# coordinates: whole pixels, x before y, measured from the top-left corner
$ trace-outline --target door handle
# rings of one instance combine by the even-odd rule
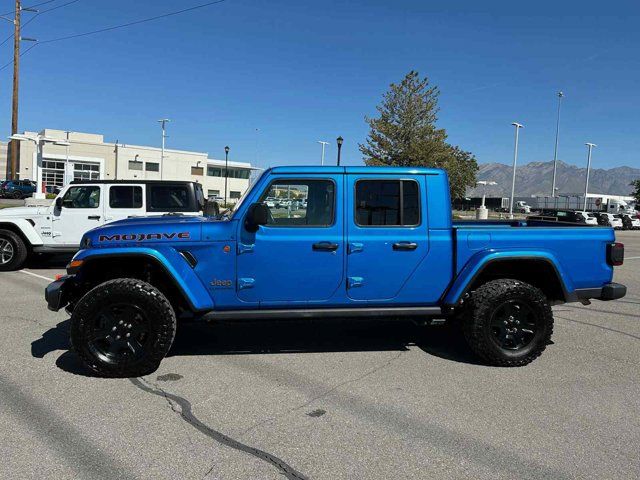
[[[336,243],[329,242],[327,241],[322,241],[324,242],[319,242],[312,245],[312,249],[315,251],[335,251],[338,249],[339,245]]]
[[[418,246],[418,244],[414,242],[398,242],[393,244],[393,250],[408,251],[416,250]]]
[[[91,215],[87,217],[88,219],[93,220],[100,220],[101,217],[98,215]]]

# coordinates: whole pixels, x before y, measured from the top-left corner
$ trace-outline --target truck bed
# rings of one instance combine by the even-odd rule
[[[489,256],[499,261],[500,257],[541,258],[554,265],[569,291],[601,285],[612,281],[613,269],[607,262],[607,246],[616,240],[613,228],[565,222],[538,220],[496,220],[494,221],[453,221],[455,268],[456,275],[473,275],[476,268]]]

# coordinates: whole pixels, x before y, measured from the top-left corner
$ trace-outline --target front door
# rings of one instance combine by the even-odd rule
[[[68,247],[77,247],[80,243],[83,233],[104,223],[102,190],[100,185],[80,185],[69,187],[62,199],[62,208],[54,208],[52,219],[52,237],[56,245]]]
[[[336,175],[311,175],[296,179],[275,177],[260,195],[259,201],[267,205],[270,213],[267,225],[261,226],[255,234],[247,232],[241,221],[237,257],[237,294],[240,301],[263,306],[275,306],[295,303],[300,304],[327,304],[343,284],[344,276],[344,236],[342,216],[342,206],[335,200],[339,197],[337,189],[342,188],[343,177]]]
[[[425,185],[424,176],[419,175],[413,176],[378,179],[370,175],[348,175],[346,188],[353,193],[348,199],[348,213],[346,217],[347,231],[347,295],[351,300],[375,302],[391,300],[398,296],[403,287],[428,253],[429,249],[428,232],[425,198]]]

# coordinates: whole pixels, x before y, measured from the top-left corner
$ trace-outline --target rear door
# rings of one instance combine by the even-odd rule
[[[106,199],[105,204],[105,222],[109,222],[127,218],[131,216],[143,216],[146,214],[143,202],[143,187],[140,185],[128,184],[126,185],[104,185],[108,190],[105,194]]]
[[[347,293],[350,300],[383,301],[395,298],[429,251],[428,230],[425,200],[425,181],[422,175],[385,178],[376,178],[370,175],[361,175],[351,174],[347,178],[348,201],[346,217],[347,233]]]

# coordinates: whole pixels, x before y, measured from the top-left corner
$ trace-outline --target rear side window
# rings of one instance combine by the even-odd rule
[[[152,184],[147,186],[147,210],[161,212],[184,212],[197,211],[197,207],[189,186],[185,184],[165,185],[167,184],[155,185]]]
[[[109,190],[109,204],[110,208],[126,208],[130,209],[142,207],[142,187],[138,186],[132,186],[128,185],[126,186],[111,186]]]
[[[420,224],[420,200],[418,183],[413,180],[361,180],[356,183],[355,192],[355,220],[357,225],[362,226],[416,226]]]
[[[68,189],[63,198],[62,205],[65,208],[98,208],[100,203],[100,186],[73,186]]]

